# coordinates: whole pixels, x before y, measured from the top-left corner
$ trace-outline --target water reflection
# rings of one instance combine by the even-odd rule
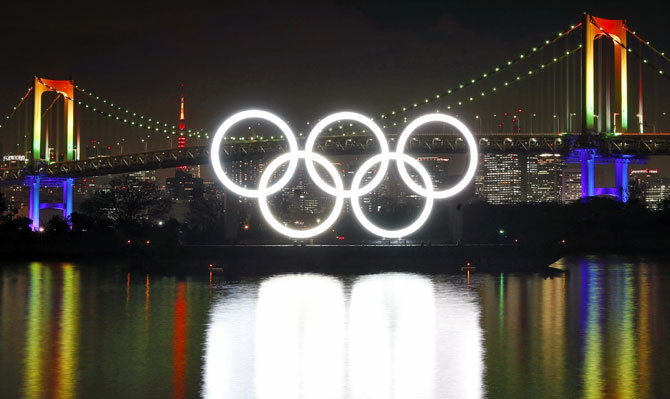
[[[341,398],[343,386],[344,356],[344,296],[342,283],[335,278],[315,275],[291,275],[272,278],[264,281],[259,288],[254,332],[255,336],[255,369],[254,374],[256,397],[261,398]]]
[[[601,295],[601,279],[599,275],[600,270],[596,266],[587,264],[582,264],[582,294],[584,303],[581,309],[586,312],[581,318],[584,328],[584,361],[583,372],[584,394],[585,398],[598,398],[602,396],[603,392],[603,386],[602,375],[603,371],[602,362],[602,339],[600,314],[601,308],[599,304]]]
[[[186,394],[186,377],[185,373],[187,365],[187,342],[188,320],[186,289],[186,282],[181,281],[177,283],[177,291],[174,306],[173,348],[173,398],[178,399],[184,398]]]
[[[24,397],[31,398],[43,397],[45,392],[51,392],[54,397],[70,397],[75,396],[79,322],[79,271],[70,264],[66,264],[55,270],[45,267],[39,263],[32,263],[29,267],[29,292],[24,369],[24,384],[23,391]],[[62,282],[52,292],[53,272],[60,274],[57,278]],[[52,311],[55,317],[51,317]]]
[[[431,281],[425,277],[401,274],[384,274],[382,275],[366,276],[356,280],[351,291],[351,295],[348,324],[349,340],[348,348],[351,394],[352,398],[391,397],[429,398],[434,396],[435,346],[436,334],[434,289]]]
[[[368,398],[403,397],[422,398],[443,397],[476,398],[483,394],[483,350],[476,298],[452,283],[442,282],[438,287],[427,277],[409,274],[383,274],[356,278],[350,286],[333,277],[305,274],[274,277],[261,282],[257,289],[252,285],[226,293],[213,306],[207,331],[204,372],[204,397],[310,398]]]
[[[216,398],[252,397],[254,368],[253,361],[257,285],[239,283],[225,287],[217,293],[218,298],[214,302],[210,311],[207,327],[204,351],[203,380],[203,397]]]
[[[342,277],[311,274],[278,276],[230,283],[209,275],[180,279],[64,263],[36,263],[0,268],[0,397],[251,397],[264,398],[298,397],[362,398],[366,397],[457,398],[611,398],[666,397],[670,389],[670,348],[665,344],[667,327],[670,323],[670,269],[661,262],[610,257],[566,258],[555,265],[564,270],[552,276],[477,273],[437,276],[397,273]]]

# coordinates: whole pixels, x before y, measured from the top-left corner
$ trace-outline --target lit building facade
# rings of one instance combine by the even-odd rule
[[[577,169],[564,169],[562,175],[562,202],[566,203],[576,201],[581,199],[581,170]]]
[[[202,179],[195,177],[191,174],[183,170],[177,169],[175,172],[175,176],[166,179],[166,190],[172,200],[179,201],[190,201],[202,197],[204,191],[204,187]]]
[[[479,178],[475,180],[476,186],[475,192],[479,197],[492,204],[504,204],[525,202],[526,199],[524,193],[522,178],[523,169],[525,169],[525,162],[519,154],[515,153],[500,154],[494,153],[481,154],[481,159],[478,171]]]
[[[562,177],[565,166],[565,161],[561,159],[559,154],[549,154],[529,155],[526,158],[526,167],[524,179],[525,181],[526,201],[534,203],[547,202],[560,202],[562,199]]]
[[[515,153],[500,154],[494,153],[482,154],[480,164],[475,179],[475,196],[493,204],[535,203],[546,202],[561,202],[563,193],[563,174],[566,164],[559,154],[543,154],[531,155]]]
[[[670,178],[660,176],[658,169],[641,169],[639,170],[631,170],[629,174],[629,191],[632,198],[636,197],[642,200],[649,209],[656,210],[660,208],[663,201],[670,198]]]

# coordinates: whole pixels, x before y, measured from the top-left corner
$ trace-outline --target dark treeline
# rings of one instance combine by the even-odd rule
[[[549,203],[509,205],[494,205],[483,203],[473,203],[464,208],[464,241],[483,243],[515,243],[534,246],[547,246],[560,245],[574,251],[638,251],[642,252],[647,250],[662,251],[670,247],[670,201],[665,201],[658,211],[648,210],[639,200],[632,200],[625,204],[603,197],[595,197],[587,200],[568,204]]]
[[[0,195],[0,253],[25,257],[32,254],[55,255],[88,255],[104,253],[114,255],[152,254],[169,257],[178,254],[181,245],[197,244],[272,243],[289,243],[294,242],[272,230],[261,216],[255,202],[235,202],[234,210],[227,210],[223,195],[219,193],[198,193],[190,203],[183,223],[169,217],[172,201],[151,182],[136,182],[123,175],[111,181],[109,188],[96,192],[82,203],[78,212],[73,213],[68,221],[56,216],[47,222],[42,232],[31,232],[29,219],[17,216],[16,210],[9,209]],[[493,205],[481,202],[468,202],[462,198],[436,204],[426,225],[409,238],[427,244],[507,244],[551,249],[556,248],[578,251],[660,251],[670,247],[670,233],[666,227],[670,222],[670,201],[664,202],[659,211],[648,210],[638,199],[622,204],[607,198],[595,198],[570,204],[549,203],[508,205]],[[380,242],[379,238],[364,230],[352,214],[344,212],[331,230],[314,239],[313,243],[359,243]],[[383,227],[392,229],[412,222],[418,216],[422,202],[408,205],[383,207],[383,211],[368,215],[371,221]],[[325,214],[301,216],[307,220],[327,217],[328,209]],[[283,215],[276,208],[279,219],[288,220],[299,216]],[[237,230],[233,234],[225,228]]]

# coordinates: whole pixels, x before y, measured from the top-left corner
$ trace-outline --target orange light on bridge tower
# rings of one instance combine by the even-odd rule
[[[616,115],[613,128],[608,127],[608,132],[620,133],[628,131],[627,61],[625,20],[613,20],[595,17],[585,13],[583,24],[583,56],[582,71],[584,78],[584,90],[583,94],[584,108],[582,127],[583,132],[595,130],[595,78],[594,55],[594,41],[601,36],[607,37],[613,41],[614,51],[614,80],[615,96],[613,113],[620,116],[620,125],[616,124]]]
[[[32,158],[35,162],[41,159],[51,160],[48,153],[48,147],[44,152],[44,157],[42,149],[42,94],[46,92],[53,91],[63,95],[65,124],[66,132],[66,141],[65,160],[76,160],[77,158],[74,149],[74,85],[72,81],[68,80],[55,80],[45,79],[35,76],[34,81],[34,110],[33,129]],[[77,148],[77,155],[79,152],[79,148]]]

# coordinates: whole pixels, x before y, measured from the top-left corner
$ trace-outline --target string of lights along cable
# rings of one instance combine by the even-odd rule
[[[211,146],[211,162],[216,176],[227,189],[238,195],[258,200],[261,213],[271,227],[287,237],[301,239],[314,237],[328,230],[336,221],[342,209],[345,200],[350,200],[354,215],[362,226],[371,233],[383,238],[399,238],[406,237],[417,231],[428,219],[432,210],[434,200],[452,197],[464,189],[474,178],[478,162],[477,146],[474,138],[467,126],[454,117],[440,113],[427,114],[419,117],[408,124],[398,139],[396,150],[391,152],[382,130],[371,118],[356,112],[338,112],[325,117],[312,129],[306,140],[304,150],[300,150],[295,136],[289,125],[279,117],[269,112],[261,110],[247,110],[232,115],[219,127],[213,138]],[[234,125],[248,119],[262,119],[276,126],[286,138],[289,150],[271,161],[261,175],[257,189],[251,189],[237,185],[226,174],[222,166],[221,146],[227,133]],[[453,126],[463,135],[469,151],[469,162],[464,176],[453,186],[444,190],[435,191],[428,171],[415,159],[404,153],[405,146],[411,135],[420,127],[426,124],[438,122]],[[289,182],[296,170],[300,159],[304,160],[308,174],[315,184],[326,193],[335,197],[335,204],[329,216],[315,227],[308,229],[293,229],[280,222],[272,213],[268,205],[267,197],[282,190]],[[331,123],[344,120],[357,122],[365,126],[374,134],[381,147],[380,153],[372,157],[362,164],[354,175],[351,189],[345,189],[342,179],[335,167],[323,156],[313,151],[317,136]],[[395,161],[401,180],[415,193],[426,198],[426,203],[418,218],[407,226],[394,230],[383,229],[377,226],[366,217],[359,204],[359,198],[375,190],[383,180],[391,161]],[[314,165],[315,162],[323,167],[332,179],[333,185],[329,184],[320,177]],[[289,162],[286,171],[276,182],[270,184],[271,177],[283,164]],[[374,177],[366,184],[360,187],[364,177],[375,164],[380,164]],[[405,164],[416,170],[423,183],[423,187],[413,181],[407,170]]]

